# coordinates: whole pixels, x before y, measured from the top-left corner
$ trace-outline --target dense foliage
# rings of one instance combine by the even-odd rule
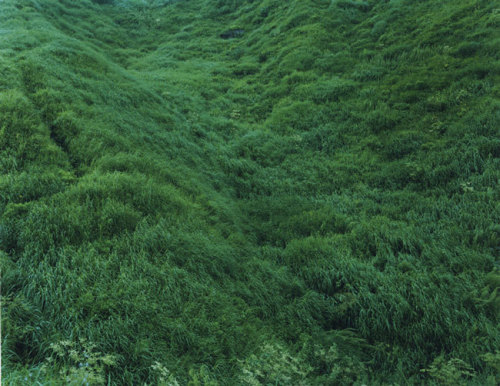
[[[0,2],[0,259],[2,267],[2,371],[5,384],[140,384],[189,385],[430,384],[499,384],[500,238],[500,8],[491,0],[182,0],[172,1],[78,0],[4,0]]]

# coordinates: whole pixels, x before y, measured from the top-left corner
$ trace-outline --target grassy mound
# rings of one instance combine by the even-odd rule
[[[140,1],[0,0],[0,260],[2,268],[2,372],[5,384],[187,384],[191,385],[280,384],[498,384],[499,371],[500,135],[500,13],[494,2],[478,0],[415,1],[295,0],[164,0]]]

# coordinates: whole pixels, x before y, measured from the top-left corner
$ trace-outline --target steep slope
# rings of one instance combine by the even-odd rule
[[[493,2],[460,0],[413,2],[409,1],[229,0],[130,1],[6,0],[0,3],[0,251],[2,266],[2,342],[3,376],[6,383],[139,384],[387,384],[450,383],[495,384],[498,380],[498,258],[500,239],[499,37],[499,13]]]

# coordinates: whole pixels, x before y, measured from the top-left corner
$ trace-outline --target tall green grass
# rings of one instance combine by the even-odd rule
[[[2,271],[2,372],[5,384],[187,384],[191,385],[240,384],[498,384],[498,352],[500,211],[499,14],[494,2],[473,0],[421,1],[218,0],[136,1],[3,0],[0,4],[0,256]],[[228,40],[220,36],[230,30],[244,30]]]

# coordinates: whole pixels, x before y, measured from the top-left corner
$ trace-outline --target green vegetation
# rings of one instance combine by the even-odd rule
[[[2,272],[2,381],[9,385],[42,384],[282,385],[405,384],[494,385],[500,383],[500,262],[500,9],[494,0],[411,0],[157,0],[4,0],[0,2],[0,257]]]

